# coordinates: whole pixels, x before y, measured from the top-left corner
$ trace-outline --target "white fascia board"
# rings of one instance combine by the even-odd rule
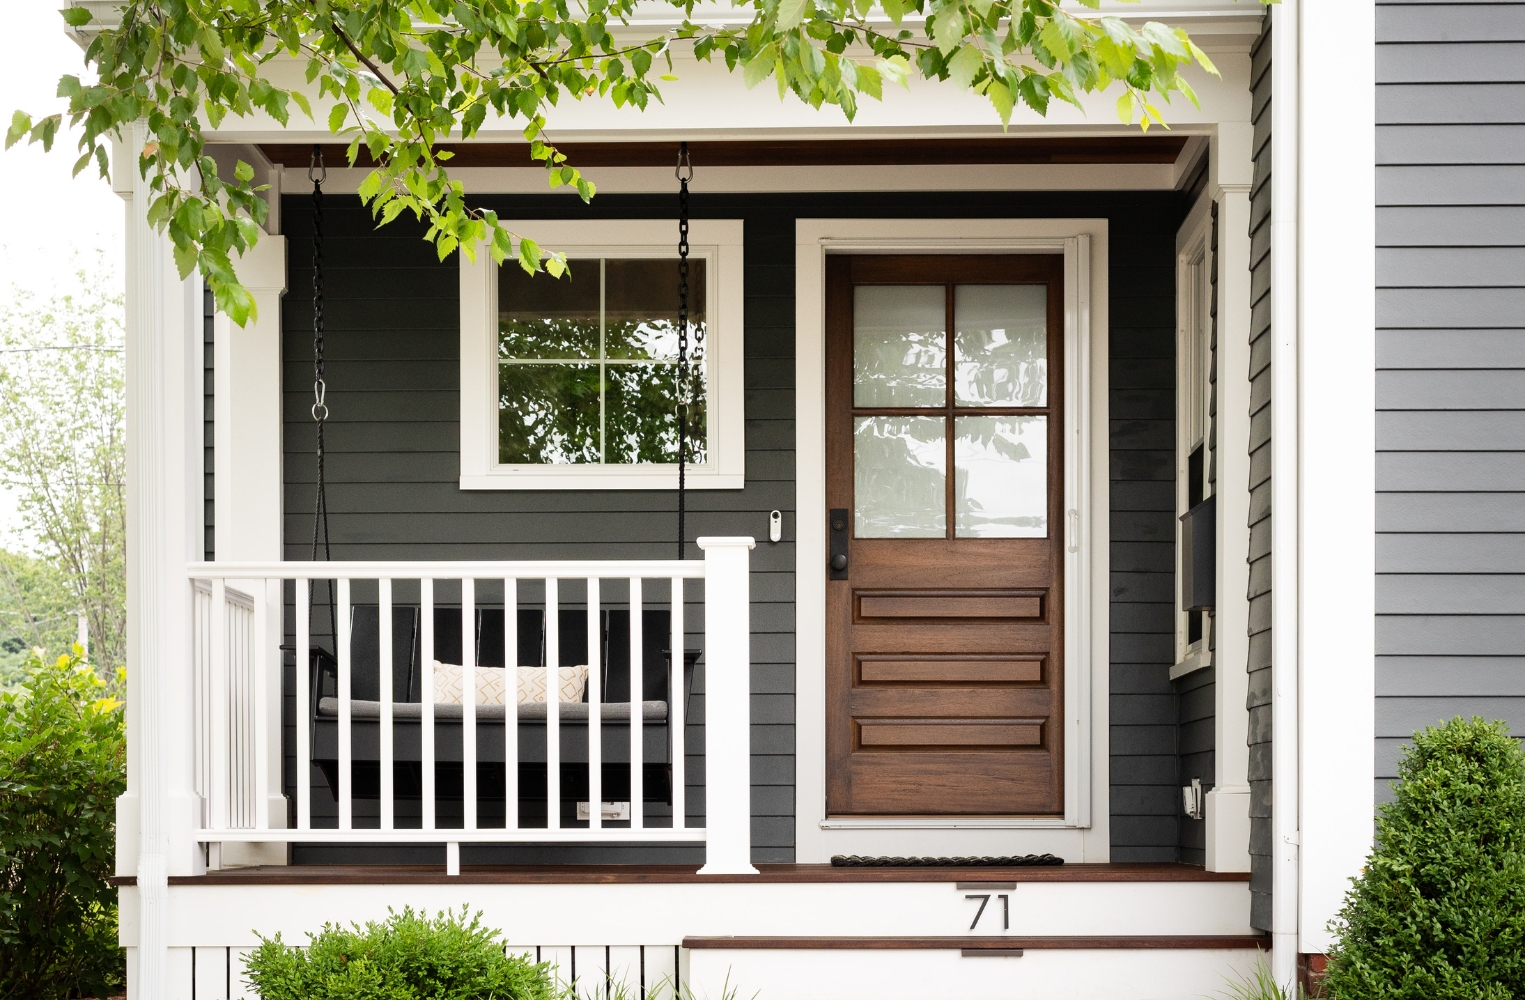
[[[728,72],[723,61],[700,62],[681,51],[674,53],[674,72],[680,79],[661,84],[662,102],[653,102],[643,111],[617,107],[603,98],[564,101],[548,114],[548,133],[560,142],[618,138],[646,140],[669,137],[776,136],[778,130],[795,130],[806,136],[845,134],[861,137],[878,128],[900,136],[917,129],[973,128],[987,134],[1004,134],[990,102],[951,83],[911,79],[906,88],[891,87],[882,101],[864,101],[850,124],[837,108],[814,109],[791,95],[781,100],[772,84],[746,89],[739,73]],[[304,64],[282,57],[266,65],[267,78],[279,86],[308,91],[316,111],[314,120],[295,114],[284,128],[263,112],[225,120],[220,129],[207,131],[227,141],[271,142],[334,141],[326,127],[327,99],[320,101],[304,79]],[[1190,128],[1243,117],[1235,112],[1250,84],[1248,56],[1230,51],[1216,60],[1221,79],[1192,66],[1183,72],[1199,96],[1200,108],[1181,98],[1166,108],[1172,128]],[[1045,118],[1026,108],[1018,108],[1011,121],[1011,130],[1070,128],[1137,132],[1117,120],[1114,88],[1101,93],[1081,96],[1082,109],[1058,102]],[[523,119],[490,117],[478,137],[482,141],[522,141]]]

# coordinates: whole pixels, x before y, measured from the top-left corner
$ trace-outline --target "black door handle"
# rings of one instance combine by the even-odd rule
[[[848,558],[846,554],[839,553],[832,556],[830,560],[830,565],[833,570],[838,571],[842,571],[846,569],[848,564]]]
[[[846,509],[831,509],[829,513],[829,580],[848,580],[847,570],[849,562],[849,522],[850,512]]]

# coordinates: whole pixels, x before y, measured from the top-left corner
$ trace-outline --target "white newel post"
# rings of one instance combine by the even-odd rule
[[[236,262],[240,279],[255,299],[259,316],[241,329],[220,311],[214,319],[214,461],[215,559],[220,562],[273,562],[282,559],[282,493],[281,299],[286,291],[287,255],[285,236],[263,235],[256,246]],[[228,586],[265,602],[265,650],[272,654],[267,662],[254,663],[256,682],[264,686],[264,705],[279,706],[281,697],[279,649],[282,641],[282,598],[280,581],[233,580]],[[281,786],[281,716],[277,709],[255,723],[266,727],[266,800],[271,827],[286,827],[287,805]],[[221,848],[221,866],[286,864],[286,844],[227,844]]]
[[[114,176],[127,204],[127,421],[128,693],[129,791],[119,803],[119,848],[118,869],[137,876],[137,913],[123,913],[123,943],[135,951],[129,988],[134,998],[176,998],[184,994],[178,960],[189,956],[168,948],[169,908],[168,875],[198,874],[204,863],[193,833],[200,823],[201,803],[194,790],[191,669],[192,589],[184,568],[195,559],[203,520],[200,506],[202,415],[200,356],[202,313],[199,278],[179,280],[168,242],[145,220],[151,194],[135,166],[145,136],[141,126],[135,126],[126,145],[118,148]]]
[[[705,746],[707,861],[699,872],[709,874],[756,874],[751,862],[749,553],[756,543],[751,537],[701,537],[696,542],[705,555]]]

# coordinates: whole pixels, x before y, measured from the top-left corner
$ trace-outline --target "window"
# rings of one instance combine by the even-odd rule
[[[673,489],[677,484],[679,392],[688,392],[687,485],[693,488],[741,488],[744,480],[741,369],[741,222],[694,221],[690,237],[688,377],[684,386],[678,361],[679,268],[675,220],[527,224],[527,235],[567,255],[571,272],[560,279],[527,274],[512,261],[499,268],[484,259],[462,263],[462,489]]]
[[[1205,219],[1193,229],[1178,257],[1177,424],[1177,515],[1183,515],[1213,494],[1213,456],[1214,318],[1213,259],[1210,222]],[[1183,610],[1178,585],[1175,677],[1210,664],[1210,612]],[[1187,550],[1178,537],[1177,552],[1178,561]],[[1178,582],[1184,579],[1178,562]]]

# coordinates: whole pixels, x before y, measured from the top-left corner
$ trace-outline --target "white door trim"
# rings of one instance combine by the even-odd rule
[[[796,224],[796,654],[796,860],[801,863],[824,863],[832,854],[999,855],[1051,852],[1075,863],[1108,861],[1108,605],[1109,479],[1107,443],[1108,225],[1106,219],[799,219]],[[994,817],[977,820],[912,817],[831,819],[825,813],[825,564],[827,555],[825,480],[824,264],[827,253],[1061,253],[1065,256],[1066,424],[1065,526],[1066,544],[1065,811],[1057,817]]]

